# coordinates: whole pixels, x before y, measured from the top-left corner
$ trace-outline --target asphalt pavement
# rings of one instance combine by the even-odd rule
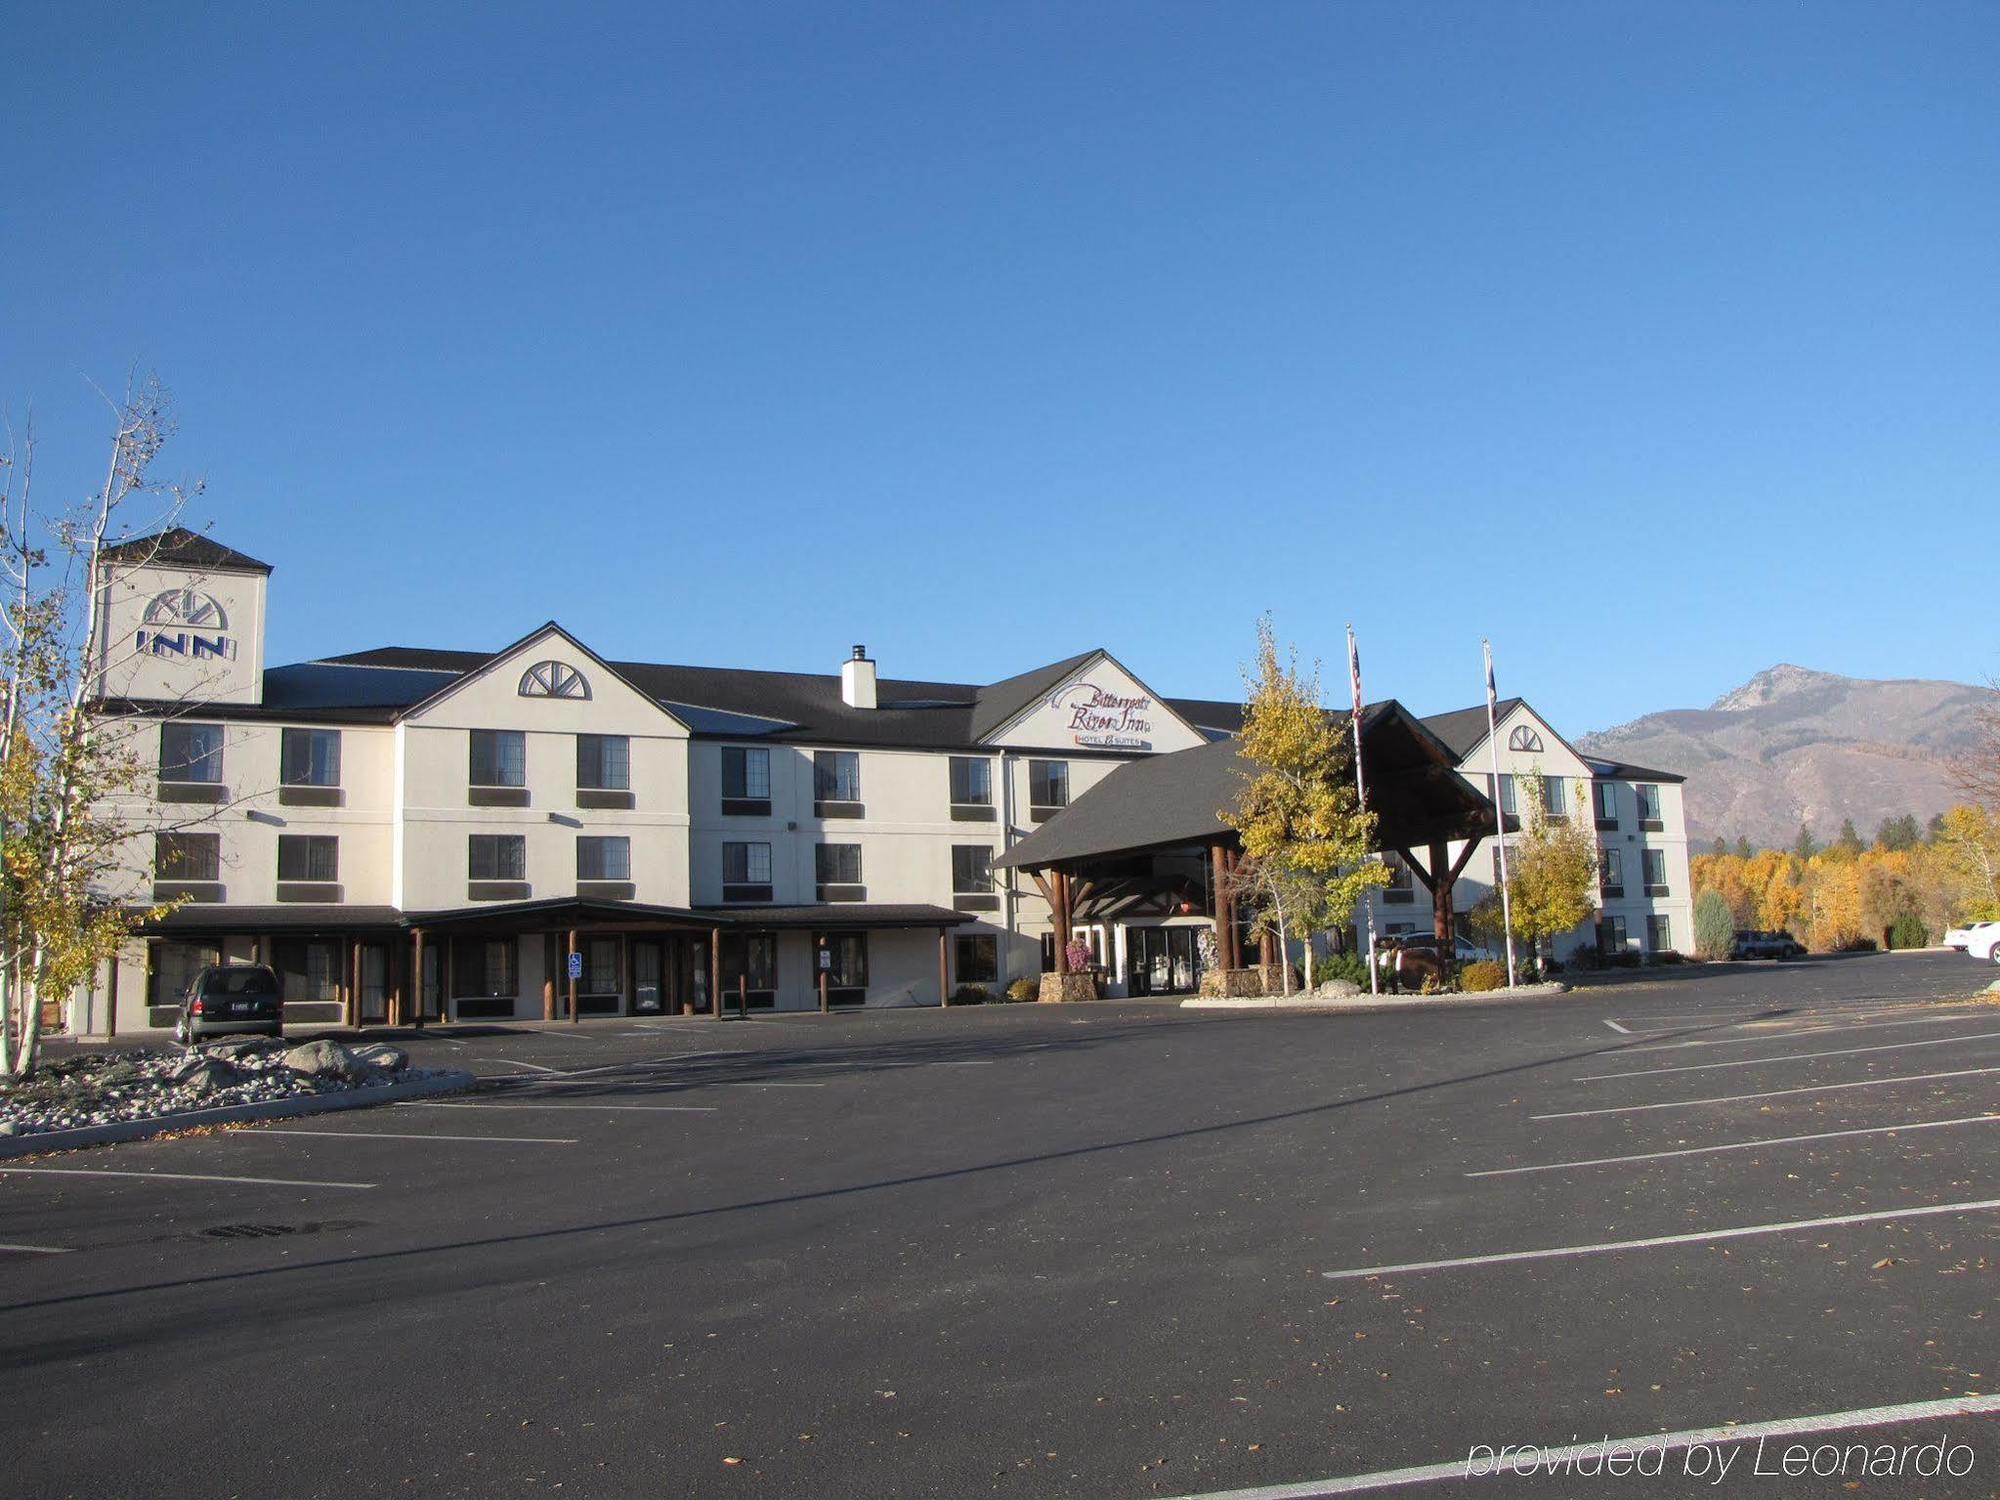
[[[1039,1496],[1299,1495],[1462,1488],[1507,1446],[1654,1440],[1661,1473],[1481,1478],[1479,1492],[1989,1495],[2000,1489],[1995,1269],[2000,1243],[2000,1004],[1969,1000],[1993,973],[1952,954],[1914,953],[1650,974],[1554,1000],[1428,1013],[1227,1015],[1149,1003],[438,1028],[408,1042],[420,1063],[468,1068],[486,1081],[467,1096],[4,1163],[0,1187],[0,1431],[10,1497],[140,1495]],[[1786,1447],[1936,1442],[1964,1474],[1782,1473]]]

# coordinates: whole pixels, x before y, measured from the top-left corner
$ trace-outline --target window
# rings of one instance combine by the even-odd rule
[[[815,850],[816,880],[822,885],[853,885],[862,883],[862,852],[859,844],[819,844]]]
[[[338,881],[338,838],[334,836],[280,834],[277,841],[277,879],[282,882],[334,883]]]
[[[155,879],[162,882],[212,883],[220,880],[220,835],[216,833],[161,832],[156,834]]]
[[[826,970],[827,982],[830,989],[865,989],[868,983],[867,934],[862,932],[824,934],[818,946],[829,955],[830,962]]]
[[[518,696],[587,700],[592,696],[587,680],[567,663],[550,660],[536,663],[524,673],[518,684]]]
[[[1657,784],[1640,784],[1635,787],[1642,830],[1658,832],[1663,830],[1660,790]]]
[[[151,945],[149,951],[148,1004],[154,1006],[177,1005],[199,969],[220,962],[219,949],[212,945],[174,942],[158,942]]]
[[[1399,856],[1392,854],[1384,854],[1383,862],[1389,876],[1388,882],[1383,888],[1384,903],[1405,904],[1414,902],[1414,890],[1412,872]]]
[[[1623,951],[1627,944],[1626,922],[1622,916],[1605,916],[1598,922],[1598,937],[1600,953],[1608,955]]]
[[[579,980],[579,992],[595,995],[616,995],[622,993],[621,944],[618,938],[584,938],[581,946],[584,959],[583,972]]]
[[[1600,851],[1600,894],[1608,898],[1623,898],[1622,864],[1622,852],[1615,848],[1606,847]]]
[[[273,966],[279,977],[283,999],[290,1003],[318,1003],[339,1002],[342,997],[342,945],[328,940],[278,940],[273,947]]]
[[[814,751],[813,763],[815,803],[854,803],[860,801],[858,753],[850,751],[822,751]]]
[[[990,894],[993,888],[992,849],[985,845],[959,845],[952,848],[953,892],[959,894]]]
[[[630,839],[624,836],[579,836],[576,841],[578,879],[588,881],[627,881],[631,880]]]
[[[1567,812],[1567,802],[1566,783],[1562,777],[1549,776],[1542,779],[1542,795],[1544,812],[1551,818],[1564,818]]]
[[[1664,896],[1669,894],[1667,882],[1666,851],[1657,849],[1647,849],[1641,852],[1646,896]]]
[[[725,842],[722,846],[723,900],[728,901],[770,901],[772,897],[772,874],[771,845],[766,842]]]
[[[630,790],[630,753],[628,736],[581,734],[577,736],[577,787],[581,789],[606,790]]]
[[[1595,781],[1593,785],[1593,797],[1597,827],[1601,829],[1616,829],[1618,824],[1616,784],[1609,781]]]
[[[770,934],[727,934],[722,941],[719,957],[723,1004],[741,1003],[748,1008],[773,1008],[777,986],[776,965],[777,948],[775,936]]]
[[[1498,778],[1498,789],[1494,799],[1503,814],[1513,815],[1518,813],[1516,794],[1516,778],[1510,773],[1501,773]]]
[[[476,835],[468,835],[468,877],[474,881],[525,881],[525,838],[521,835]]]
[[[161,725],[159,780],[171,782],[209,784],[220,784],[223,774],[223,729],[222,725],[175,722]]]
[[[1668,951],[1673,947],[1670,917],[1664,915],[1649,915],[1647,919],[1647,947],[1649,952],[1658,953]]]
[[[477,787],[504,787],[517,788],[525,786],[525,735],[522,731],[474,730],[470,732],[470,756],[469,783]]]
[[[723,747],[721,751],[722,785],[722,812],[727,815],[767,816],[771,813],[770,766],[769,749],[759,747]]]
[[[1042,817],[1067,806],[1069,801],[1069,764],[1065,761],[1043,760],[1029,760],[1030,801],[1031,815]]]
[[[452,941],[450,951],[451,988],[454,998],[512,998],[518,993],[516,941],[509,939],[456,938]]]
[[[1508,749],[1532,753],[1541,753],[1545,747],[1537,731],[1526,725],[1521,725],[1513,729],[1508,739]]]
[[[991,808],[991,762],[981,757],[952,756],[949,763],[950,785],[950,798],[954,807],[979,808]]]
[[[340,785],[341,767],[341,735],[339,730],[284,728],[281,735],[281,784],[289,786],[336,787]]]
[[[993,983],[998,981],[997,937],[991,934],[965,934],[954,937],[954,968],[957,982],[963,984]]]

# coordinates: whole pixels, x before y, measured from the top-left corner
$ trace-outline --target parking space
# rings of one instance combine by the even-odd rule
[[[0,1174],[0,1334],[17,1354],[0,1373],[0,1401],[60,1400],[101,1412],[91,1433],[100,1489],[250,1490],[279,1452],[356,1487],[480,1494],[560,1483],[592,1493],[1181,1495],[1438,1469],[1478,1445],[1705,1432],[1727,1422],[1837,1431],[1951,1419],[1980,1466],[1923,1494],[1986,1494],[2000,1483],[2000,1441],[1987,1410],[2000,1195],[2000,1007],[1965,1003],[1970,972],[1942,957],[1756,968],[1480,1010],[1343,1017],[1229,1016],[1140,1003],[429,1033],[412,1050],[482,1076],[473,1095],[34,1160]],[[200,1415],[173,1379],[191,1360],[242,1383],[239,1434],[224,1452],[166,1453],[152,1435]],[[69,1447],[17,1430],[33,1495],[85,1488]],[[127,1411],[100,1396],[130,1386],[154,1393]]]

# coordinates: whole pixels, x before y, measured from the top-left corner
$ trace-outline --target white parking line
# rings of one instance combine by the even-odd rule
[[[102,1177],[214,1182],[249,1185],[264,1185],[290,1187],[372,1190],[377,1184],[333,1181],[310,1181],[210,1174],[151,1171],[127,1171],[108,1169],[0,1166],[0,1175],[59,1175],[77,1177]]]
[[[229,1130],[228,1137],[265,1135],[341,1139],[496,1143],[503,1144],[578,1144],[577,1138],[553,1138],[480,1135],[470,1136],[391,1132],[296,1129],[253,1126]]]
[[[932,1064],[938,1066],[989,1066],[994,1065],[992,1060],[947,1060]]]
[[[637,1105],[566,1103],[453,1103],[426,1101],[406,1101],[396,1107],[483,1110],[560,1110],[670,1112],[716,1112],[715,1107],[656,1105]]]
[[[2000,1395],[1972,1395],[1747,1423],[1741,1423],[1535,1448],[1536,1466],[1528,1477],[1570,1475],[1579,1461],[1600,1460],[1607,1455],[1681,1451],[1707,1445],[1723,1445],[1989,1414],[2000,1410]],[[1469,1458],[1456,1458],[1440,1462],[1352,1476],[1183,1496],[1179,1500],[1309,1500],[1433,1482],[1482,1478],[1515,1471],[1504,1462],[1477,1465]]]
[[[1611,1019],[1604,1019],[1602,1024],[1620,1034],[1627,1035],[1633,1034],[1628,1028]]]
[[[0,1243],[0,1253],[11,1253],[53,1255],[71,1253],[72,1247],[35,1246],[22,1244]]]
[[[1595,1243],[1321,1272],[1324,1279],[1341,1280],[1571,1257],[1694,1244],[1756,1236],[1894,1220],[2000,1209],[2000,1198],[1714,1229],[1620,1241]]]
[[[476,1059],[480,1061],[491,1061],[506,1064],[511,1066],[529,1069],[541,1074],[553,1074],[563,1071],[552,1067],[528,1062],[496,1057],[489,1059]]]
[[[1626,1049],[1625,1055],[1692,1048],[1788,1041],[1798,1037],[1820,1033],[1872,1029],[1906,1025],[1975,1022],[1981,1018],[1974,1016],[1928,1016],[1897,1020],[1815,1026],[1784,1032],[1769,1032],[1751,1036],[1699,1039],[1668,1043],[1654,1043]]]
[[[1572,1160],[1502,1169],[1488,1169],[1464,1173],[1469,1179],[1524,1174],[1573,1168],[1629,1163],[1862,1136],[1978,1124],[2000,1124],[2000,1113],[1936,1121],[1915,1122],[1898,1125],[1849,1129],[1811,1134],[1663,1150],[1604,1158]]]
[[[1605,1081],[1667,1074],[1762,1065],[1775,1063],[1836,1057],[2000,1038],[2000,1031],[1907,1042],[1828,1050],[1802,1054],[1782,1054],[1776,1056],[1697,1064],[1578,1077],[1573,1082]]]
[[[1567,1119],[1745,1101],[1886,1085],[1917,1081],[1927,1081],[1993,1074],[2000,1071],[1999,1066],[1915,1075],[1909,1075],[1698,1099],[1609,1107],[1535,1115],[1529,1118],[1537,1121]]]

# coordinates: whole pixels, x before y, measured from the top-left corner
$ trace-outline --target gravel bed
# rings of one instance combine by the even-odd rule
[[[404,1080],[429,1076],[427,1070],[411,1070],[401,1049],[381,1044],[355,1048],[325,1040],[291,1046],[266,1038],[235,1038],[174,1053],[119,1051],[82,1054],[43,1064],[24,1081],[0,1085],[0,1138],[129,1121],[149,1120],[188,1111],[381,1087]]]

